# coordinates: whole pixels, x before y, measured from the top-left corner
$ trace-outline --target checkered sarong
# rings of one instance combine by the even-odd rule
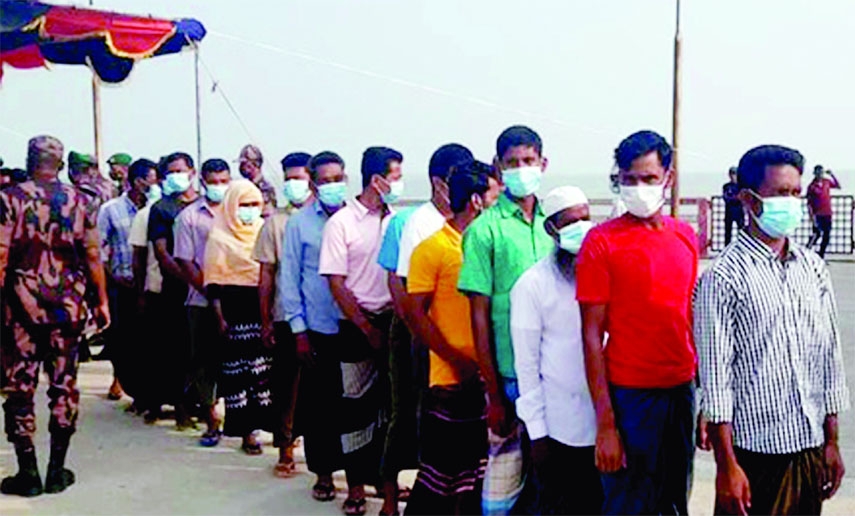
[[[524,460],[522,445],[523,426],[519,421],[515,421],[512,430],[508,436],[504,437],[498,436],[488,430],[489,442],[489,453],[482,493],[482,511],[484,515],[508,515],[516,503],[523,489],[525,483]]]

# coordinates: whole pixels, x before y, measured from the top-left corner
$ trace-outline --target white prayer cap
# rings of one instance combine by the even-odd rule
[[[548,193],[542,201],[542,209],[546,218],[548,218],[568,208],[575,206],[588,204],[588,198],[580,188],[573,186],[563,186],[554,189]]]

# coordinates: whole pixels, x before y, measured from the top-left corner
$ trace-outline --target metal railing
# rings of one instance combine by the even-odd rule
[[[833,218],[829,244],[827,250],[827,254],[835,254],[848,255],[855,253],[855,231],[853,231],[853,218],[855,214],[855,197],[848,195],[832,196]],[[716,196],[711,199],[711,208],[709,234],[710,249],[715,252],[721,251],[725,246],[725,202],[722,196]],[[805,217],[793,236],[796,241],[802,244],[807,244],[814,231],[813,224],[808,214],[805,200]]]

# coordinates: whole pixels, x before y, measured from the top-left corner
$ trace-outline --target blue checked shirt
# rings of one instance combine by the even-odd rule
[[[702,409],[709,422],[733,424],[733,445],[756,453],[773,454],[795,453],[819,446],[824,442],[823,422],[826,416],[836,414],[849,407],[849,392],[846,384],[835,300],[829,272],[823,260],[813,252],[790,241],[787,257],[781,260],[769,247],[742,230],[737,238],[701,277],[695,292],[694,307],[695,342],[699,352],[699,374],[703,390]]]
[[[137,208],[125,193],[119,197],[106,202],[100,209],[97,223],[100,235],[102,252],[102,262],[108,267],[111,274],[114,278],[132,280],[133,276],[132,259],[132,248],[129,242],[129,235],[132,222],[137,212]]]

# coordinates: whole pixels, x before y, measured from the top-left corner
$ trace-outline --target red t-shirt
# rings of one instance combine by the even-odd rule
[[[831,181],[823,178],[818,181],[811,182],[808,189],[808,201],[814,215],[827,216],[832,216],[831,195]]]
[[[665,216],[662,230],[653,230],[628,214],[593,228],[587,236],[577,260],[577,298],[580,303],[606,305],[606,331],[609,335],[605,351],[608,382],[618,386],[636,388],[668,388],[688,382],[695,377],[696,355],[692,333],[692,296],[697,277],[698,259],[697,238],[693,229],[687,223]]]

